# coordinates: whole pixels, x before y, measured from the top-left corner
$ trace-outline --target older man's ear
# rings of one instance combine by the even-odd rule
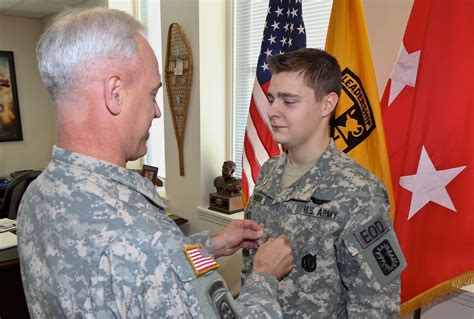
[[[122,105],[123,81],[120,76],[116,75],[110,75],[105,78],[104,84],[104,96],[105,104],[110,113],[114,115],[118,115],[121,111]]]

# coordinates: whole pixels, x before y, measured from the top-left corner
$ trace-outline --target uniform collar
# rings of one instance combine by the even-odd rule
[[[147,179],[137,173],[109,162],[85,155],[65,150],[55,145],[53,148],[52,156],[53,160],[63,162],[67,164],[76,166],[99,175],[106,179],[112,180],[132,190],[140,193],[152,202],[161,208],[166,209],[166,206],[158,194],[153,184]]]
[[[288,153],[282,153],[270,169],[258,190],[264,193],[268,196],[273,199],[273,203],[283,202],[291,200],[302,201],[306,202],[310,201],[319,185],[314,181],[321,180],[321,177],[329,172],[329,164],[333,157],[337,151],[333,139],[330,142],[313,167],[311,168],[293,184],[281,191],[281,182],[284,171],[284,167],[288,159]]]

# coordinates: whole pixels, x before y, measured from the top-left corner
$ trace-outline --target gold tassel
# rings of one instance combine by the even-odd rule
[[[400,311],[400,316],[402,317],[422,307],[427,304],[434,299],[447,294],[454,291],[467,285],[474,284],[474,271],[472,271],[442,283],[421,294],[402,304]]]

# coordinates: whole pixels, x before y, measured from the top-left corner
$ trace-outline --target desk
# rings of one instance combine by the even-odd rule
[[[0,309],[0,318],[4,319],[13,318],[29,318],[28,310],[24,294],[21,280],[20,267],[18,256],[17,247],[11,247],[11,248],[0,250],[0,277],[1,289],[3,290]]]
[[[188,220],[184,218],[169,212],[167,212],[166,215],[172,219],[177,225],[181,225],[187,222],[188,222]]]

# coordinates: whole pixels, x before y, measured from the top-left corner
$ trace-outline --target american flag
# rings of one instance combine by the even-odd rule
[[[253,191],[261,167],[266,160],[279,154],[280,148],[273,139],[270,124],[267,115],[269,105],[266,94],[270,83],[271,74],[268,68],[267,60],[269,56],[296,50],[306,46],[306,36],[302,13],[302,0],[270,0],[266,19],[261,48],[258,60],[256,75],[251,98],[244,140],[242,183],[246,203]]]
[[[219,263],[206,252],[202,245],[190,245],[192,246],[187,246],[182,250],[185,252],[186,256],[190,262],[197,276],[199,276],[211,270],[219,267]]]

